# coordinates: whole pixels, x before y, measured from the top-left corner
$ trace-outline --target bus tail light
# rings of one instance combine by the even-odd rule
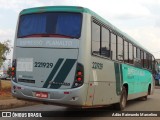
[[[79,63],[78,62],[75,76],[75,80],[73,85],[72,88],[74,88],[82,86],[84,82],[84,68],[82,64]]]
[[[12,79],[14,82],[17,82],[16,77],[16,59],[13,59],[12,64],[12,69],[11,73]]]

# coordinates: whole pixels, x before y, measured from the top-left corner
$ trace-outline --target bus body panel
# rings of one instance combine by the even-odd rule
[[[33,72],[20,71],[20,70],[16,72],[17,77],[18,77],[30,80],[32,75],[33,78],[34,77],[37,83],[36,84],[30,83],[20,82],[16,83],[12,80],[12,95],[19,98],[24,99],[35,100],[49,102],[54,104],[84,106],[86,106],[86,101],[88,86],[89,76],[89,66],[88,62],[90,61],[90,58],[88,58],[88,54],[90,54],[90,35],[85,31],[90,30],[90,15],[86,13],[83,13],[83,20],[81,38],[77,39],[61,38],[44,38],[46,37],[39,38],[33,37],[35,38],[15,38],[15,47],[14,52],[13,59],[20,59],[20,61],[23,61],[24,59],[33,60],[33,61],[32,65],[35,61],[42,62],[46,61],[49,63],[53,63],[53,68],[49,68],[33,67]],[[59,59],[64,59],[56,73],[54,77],[53,75],[53,80],[55,79],[63,65],[67,59],[71,59],[76,60],[73,66],[65,80],[65,82],[69,81],[70,85],[70,86],[63,85],[62,84],[60,88],[50,88],[50,84],[45,85],[45,82],[51,73],[56,64]],[[74,82],[77,63],[81,63],[84,67],[84,85],[78,88],[71,88]],[[49,94],[48,98],[39,98],[35,97],[35,92],[48,92]],[[69,90],[70,95],[64,95],[64,92],[68,92]],[[14,89],[15,85],[17,89],[21,86],[22,90]],[[71,102],[72,100],[70,99],[76,99]],[[67,71],[67,68],[63,69]],[[62,73],[61,76],[63,76]]]
[[[119,100],[119,98],[116,91],[116,87],[121,84],[117,84],[116,81],[115,74],[115,70],[114,63],[112,61],[105,59],[94,56],[90,57],[92,58],[91,60],[90,81],[93,87],[94,87],[93,96],[93,105],[106,105],[118,102]]]
[[[86,97],[81,94],[87,93],[86,92],[86,90],[88,86],[89,85],[85,84],[82,86],[78,88],[72,89],[55,89],[39,88],[33,87],[21,85],[22,84],[18,84],[12,81],[12,95],[20,99],[30,100],[35,101],[39,101],[48,103],[52,104],[56,104],[60,105],[80,107],[85,106]],[[36,96],[36,92],[41,92],[48,93],[48,97],[46,98],[41,98]],[[17,89],[13,89],[13,88],[15,85]],[[66,93],[68,94],[65,94]]]
[[[36,38],[32,37],[34,38],[20,38],[16,39],[15,46],[18,47],[25,47],[32,48],[30,47],[37,48],[62,48],[66,49],[69,48],[67,49],[71,48],[74,49],[79,48],[79,40],[75,39],[61,38],[53,38],[55,37],[51,38],[50,37],[48,38],[42,37],[38,38],[34,37]]]
[[[128,94],[133,94],[143,92],[148,92],[148,87],[150,83],[151,85],[152,81],[152,75],[149,71],[142,69],[138,68],[128,65],[123,64],[122,67],[123,75],[123,79],[125,83],[128,83],[130,90],[129,88]]]
[[[128,97],[127,99],[129,100],[148,95],[148,91],[149,85],[153,86],[152,74],[148,71],[140,68],[133,67],[133,66],[120,63],[114,62],[110,60],[104,60],[103,58],[99,58],[95,56],[92,56],[91,67],[90,78],[91,82],[89,83],[88,94],[87,100],[89,101],[90,105],[106,105],[116,103],[120,101],[120,96],[122,88],[123,85],[126,84],[128,85],[128,92],[127,90]],[[101,64],[103,65],[102,69],[99,69]],[[93,98],[93,99],[90,98],[94,97]]]
[[[150,71],[142,69],[143,68],[136,68],[136,67],[125,64],[122,64],[122,74],[124,83],[128,84],[128,100],[137,98],[139,97],[148,95],[149,84],[150,86],[151,84],[151,92],[153,88],[153,80],[152,73]]]
[[[17,48],[17,72],[16,72],[18,83],[24,85],[28,86],[45,88],[54,89],[62,88],[63,89],[71,88],[73,84],[75,77],[76,66],[78,53],[78,49],[67,49],[69,50],[63,49],[52,49],[44,48],[46,49],[40,48]],[[70,53],[72,54],[67,54]]]

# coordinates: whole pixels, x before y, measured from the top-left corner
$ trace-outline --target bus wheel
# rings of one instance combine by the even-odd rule
[[[122,110],[126,107],[127,99],[127,92],[125,87],[123,87],[122,90],[120,98],[120,102],[116,104],[115,103],[115,108],[118,110]]]

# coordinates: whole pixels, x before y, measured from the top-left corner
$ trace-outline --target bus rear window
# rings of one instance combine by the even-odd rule
[[[55,37],[53,36],[62,37],[79,38],[81,33],[82,19],[82,14],[80,13],[70,13],[56,12],[52,12],[50,13],[46,13],[30,14],[22,15],[20,18],[18,30],[17,36],[18,38],[31,37]]]

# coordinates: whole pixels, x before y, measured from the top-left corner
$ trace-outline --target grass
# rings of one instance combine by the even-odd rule
[[[11,99],[13,98],[11,94],[11,81],[9,80],[0,80],[1,84],[0,96],[0,100]]]

